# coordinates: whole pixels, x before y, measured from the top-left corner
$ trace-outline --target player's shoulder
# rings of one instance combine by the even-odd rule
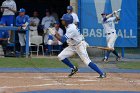
[[[48,19],[48,17],[46,16],[41,19]]]
[[[2,4],[7,4],[7,1],[3,1]]]
[[[29,15],[25,15],[26,18],[30,18]]]
[[[74,12],[70,13],[73,15],[78,15]]]
[[[69,24],[67,28],[67,31],[72,32],[70,31],[77,30],[76,27],[76,25],[74,24]]]
[[[50,17],[51,19],[55,19],[54,16],[51,15]]]
[[[63,32],[63,29],[61,28],[59,28],[58,32]]]
[[[11,0],[11,3],[17,4],[16,3],[14,0]]]
[[[20,18],[19,14],[16,18],[16,19]]]

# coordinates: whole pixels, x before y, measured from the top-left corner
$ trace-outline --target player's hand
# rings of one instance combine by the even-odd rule
[[[23,23],[22,27],[26,27],[25,23],[24,25]]]
[[[48,28],[48,29],[50,33],[50,34],[55,35],[56,33],[56,31],[54,29],[50,28]]]
[[[117,11],[112,12],[115,14],[117,14]]]
[[[18,31],[21,30],[21,27],[18,27]]]

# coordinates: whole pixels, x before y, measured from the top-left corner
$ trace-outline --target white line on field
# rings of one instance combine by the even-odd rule
[[[73,84],[59,83],[52,83],[54,84],[50,83],[52,84],[46,84],[34,85],[20,86],[6,86],[0,87],[0,89],[9,89],[13,88],[11,89],[16,88],[23,88],[36,87],[40,87],[53,86],[98,86],[94,84]],[[129,85],[123,84],[127,86]],[[117,85],[116,83],[115,86]],[[119,83],[118,86],[120,85]],[[105,84],[104,83],[104,85],[105,85]]]
[[[63,78],[67,78],[69,76],[44,76],[32,77],[22,76],[24,77],[19,76],[21,77],[13,76],[0,76],[0,78],[33,78],[38,79],[42,79],[46,78],[44,79],[54,77]],[[83,78],[81,77],[86,78],[90,78],[99,77],[97,76],[72,76],[76,78],[80,77]]]
[[[99,81],[97,80],[89,80],[85,79],[81,79],[77,81],[84,81],[88,82],[93,81]]]

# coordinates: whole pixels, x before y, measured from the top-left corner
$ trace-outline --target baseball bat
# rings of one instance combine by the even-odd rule
[[[120,12],[121,10],[122,9],[118,9],[117,12]]]
[[[112,50],[110,51],[114,50],[114,49],[106,47],[94,46],[87,46],[90,48],[95,48],[103,50]]]

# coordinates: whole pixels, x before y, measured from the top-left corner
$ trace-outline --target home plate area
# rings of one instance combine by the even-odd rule
[[[98,78],[98,74],[94,73],[78,73],[74,76],[72,78],[68,78],[68,73],[0,73],[0,93],[78,93],[94,93],[92,92],[97,93],[116,93],[117,92],[113,92],[113,91],[119,91],[117,93],[126,93],[139,93],[140,89],[140,74],[138,73],[107,73],[107,78],[102,79]],[[74,90],[78,92],[68,92],[68,90],[74,91]],[[100,91],[104,91],[104,92],[98,92]],[[132,92],[127,92],[127,91],[131,91]],[[58,90],[58,92],[55,91]],[[51,90],[50,92],[48,91]],[[29,92],[32,91],[34,92]],[[5,92],[2,92],[3,91]],[[51,92],[52,91],[54,92]],[[105,91],[108,91],[106,92]],[[109,91],[112,91],[110,92]],[[122,91],[124,92],[121,92]]]

